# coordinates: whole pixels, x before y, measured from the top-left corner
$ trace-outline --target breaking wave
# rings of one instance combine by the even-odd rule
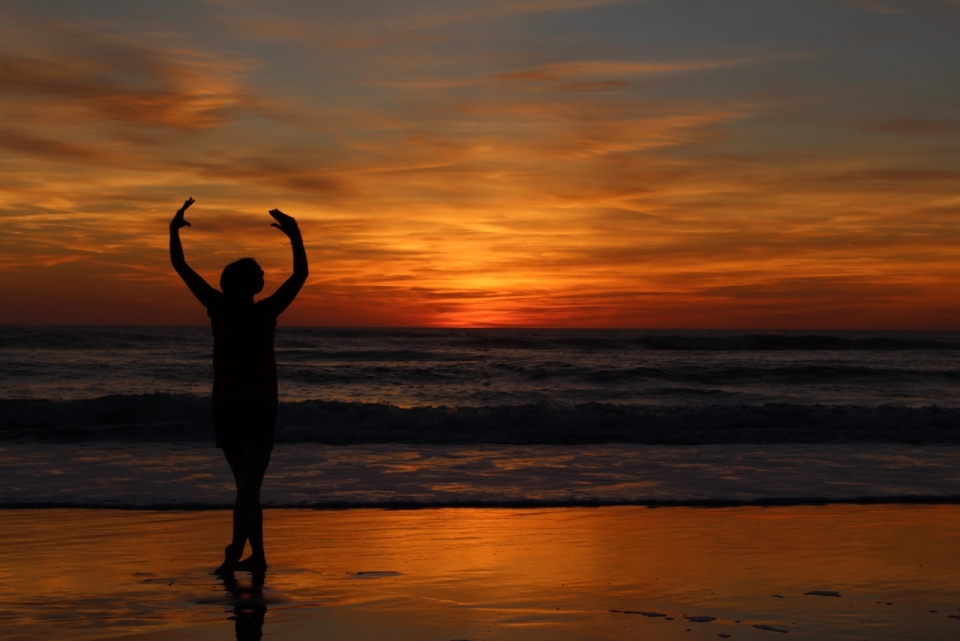
[[[630,443],[663,444],[883,442],[896,443],[960,443],[960,408],[889,405],[874,406],[802,404],[645,406],[592,403],[564,405],[538,404],[507,406],[401,408],[390,404],[314,400],[280,403],[276,441],[283,443],[363,444],[368,443],[447,444],[489,443],[510,444],[567,444]],[[137,395],[111,395],[93,399],[71,400],[0,400],[0,440],[44,443],[101,441],[146,442],[213,441],[208,396],[156,393]]]

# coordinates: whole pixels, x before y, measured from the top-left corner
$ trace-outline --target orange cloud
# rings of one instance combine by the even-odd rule
[[[585,76],[625,76],[644,75],[709,70],[750,63],[751,61],[738,59],[730,60],[715,59],[708,60],[681,62],[625,61],[576,61],[548,64],[531,70],[498,74],[498,77],[507,80],[523,80],[552,81]]]
[[[88,109],[103,117],[121,121],[186,129],[202,129],[224,124],[232,109],[242,106],[243,99],[231,83],[212,73],[202,63],[171,60],[160,56],[157,52],[125,43],[109,42],[105,43],[84,43],[92,46],[80,52],[65,53],[53,59],[41,59],[0,53],[0,89],[11,96],[37,96],[55,100],[66,100],[78,107]]]
[[[55,160],[82,161],[89,161],[98,159],[100,155],[93,149],[79,145],[71,144],[10,130],[0,130],[0,148],[17,153],[47,158]]]

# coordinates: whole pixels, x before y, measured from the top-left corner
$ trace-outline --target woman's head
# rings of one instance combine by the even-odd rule
[[[251,258],[245,258],[229,264],[224,268],[220,280],[221,291],[226,295],[233,297],[241,297],[252,296],[262,291],[264,286],[263,271],[255,260]]]

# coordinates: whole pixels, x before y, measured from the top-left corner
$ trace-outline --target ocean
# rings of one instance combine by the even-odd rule
[[[960,429],[960,333],[456,329],[349,329],[277,328],[276,347],[281,401],[275,454],[264,492],[266,504],[290,506],[393,505],[660,504],[869,500],[945,500],[955,495]],[[232,483],[213,441],[209,404],[212,340],[208,327],[2,327],[0,335],[0,506],[220,507],[230,504]]]

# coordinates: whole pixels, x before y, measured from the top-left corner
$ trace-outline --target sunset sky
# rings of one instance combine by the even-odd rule
[[[197,198],[182,236],[188,262],[214,285],[224,264],[249,254],[265,267],[269,292],[291,272],[290,248],[266,212],[275,206],[300,220],[311,264],[311,277],[282,324],[340,326],[489,326],[689,328],[960,328],[960,1],[717,0],[241,1],[0,2],[0,323],[89,324],[203,324],[207,318],[169,264],[167,222],[185,198]]]

